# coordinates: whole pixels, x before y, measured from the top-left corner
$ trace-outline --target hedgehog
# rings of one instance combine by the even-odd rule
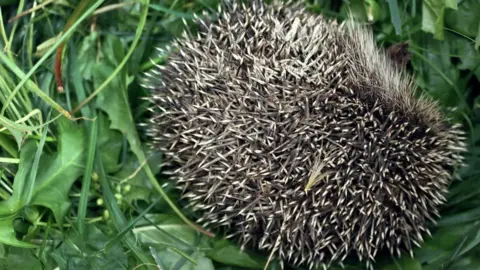
[[[454,178],[456,167],[464,165],[465,140],[461,125],[450,120],[433,100],[418,92],[412,76],[389,59],[383,50],[377,47],[370,30],[351,19],[340,22],[307,11],[302,4],[254,1],[247,2],[223,1],[215,19],[197,19],[198,31],[194,33],[187,31],[167,48],[168,60],[147,73],[144,87],[148,88],[151,115],[145,125],[151,147],[164,153],[163,168],[181,192],[189,208],[199,214],[197,221],[205,227],[225,231],[227,238],[235,239],[241,247],[264,251],[293,266],[303,266],[309,269],[342,262],[351,254],[371,267],[380,250],[396,256],[412,252],[413,247],[421,245],[430,225],[439,217],[439,207],[445,203],[449,185]]]

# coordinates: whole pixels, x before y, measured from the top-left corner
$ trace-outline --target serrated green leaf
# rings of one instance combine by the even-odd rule
[[[31,199],[29,204],[43,206],[52,210],[57,222],[62,223],[64,215],[70,205],[68,197],[68,193],[72,184],[82,174],[82,164],[84,156],[85,139],[85,135],[82,128],[64,118],[59,118],[58,123],[59,141],[58,152],[53,154],[44,154],[39,164],[40,169],[35,178],[35,184],[31,193]],[[6,201],[0,203],[0,215],[12,215],[26,206],[24,198],[27,180],[30,176],[32,166],[37,148],[35,141],[28,141],[22,149],[20,157],[20,166],[14,180],[13,193],[11,197]]]
[[[98,93],[96,105],[97,107],[107,113],[111,122],[111,129],[115,129],[121,131],[127,139],[131,150],[141,163],[147,163],[142,167],[146,173],[151,184],[160,194],[163,198],[184,222],[204,233],[213,236],[213,234],[205,231],[188,220],[169,197],[158,183],[151,169],[146,161],[147,159],[142,147],[140,139],[136,130],[136,124],[132,115],[129,103],[127,90],[128,80],[125,67],[119,71],[116,77],[112,78],[111,73],[117,68],[104,64],[99,64],[94,66],[94,81],[97,88],[101,85],[105,85],[105,89]],[[117,58],[116,63],[120,64],[123,60],[120,44],[120,40],[111,34],[105,42],[105,50],[115,54]],[[111,78],[109,84],[104,83]]]
[[[107,113],[111,122],[110,128],[113,129],[118,130],[124,134],[129,142],[132,151],[137,155],[141,150],[141,144],[136,131],[135,123],[132,116],[128,100],[126,71],[124,68],[110,83],[105,89],[105,90],[99,93],[96,102],[96,106]],[[123,59],[124,52],[119,39],[112,35],[108,35],[105,41],[105,51],[110,55],[115,55],[115,58],[108,58],[112,62],[110,66],[105,63],[97,64],[93,66],[93,78],[96,89],[105,81],[114,70],[116,65]]]
[[[52,155],[47,155],[43,156],[40,165],[42,169],[37,176],[31,204],[44,206],[52,210],[57,222],[62,223],[64,215],[70,206],[70,202],[68,197],[68,193],[73,183],[83,172],[84,161],[86,149],[86,134],[83,126],[74,123],[62,117],[57,122],[59,138],[58,152]]]

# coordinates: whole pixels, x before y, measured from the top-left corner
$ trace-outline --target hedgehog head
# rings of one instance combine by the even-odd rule
[[[444,202],[454,166],[463,162],[461,155],[464,150],[463,134],[459,126],[450,124],[431,100],[414,95],[415,87],[410,77],[391,63],[376,46],[370,32],[354,23],[338,23],[307,12],[299,5],[272,4],[267,5],[254,1],[247,5],[232,3],[224,6],[216,21],[199,20],[200,30],[197,35],[188,33],[174,42],[167,63],[150,71],[146,85],[151,91],[152,115],[147,126],[153,147],[164,152],[166,166],[192,208],[202,213],[198,221],[206,226],[223,228],[242,245],[275,253],[282,260],[312,268],[323,263],[340,262],[349,254],[356,254],[361,260],[373,261],[378,251],[385,249],[397,255],[423,242],[422,235],[428,232],[427,223],[438,217],[438,208]]]

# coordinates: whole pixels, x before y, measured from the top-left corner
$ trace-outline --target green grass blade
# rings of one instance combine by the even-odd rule
[[[34,93],[49,105],[56,110],[67,117],[67,118],[71,118],[70,114],[57,103],[47,94],[45,93],[31,80],[29,78],[33,73],[33,67],[28,74],[23,73],[13,61],[11,60],[0,50],[0,60],[18,77],[22,80],[21,84],[24,85],[24,84]],[[3,116],[7,107],[15,95],[20,89],[19,84],[11,93],[3,105],[2,111],[0,112],[0,116]],[[38,65],[36,68],[38,69]]]
[[[15,38],[15,33],[18,26],[18,19],[13,25],[12,29],[10,33],[10,37],[7,44],[4,45],[6,46],[5,48],[11,59],[15,59],[13,57],[13,54],[10,47],[13,41],[14,36]],[[17,10],[17,14],[20,14],[22,11],[25,5],[25,0],[21,0],[19,3]]]
[[[179,12],[169,8],[163,6],[158,4],[152,4],[148,5],[154,10],[167,14],[172,15],[176,17],[188,19],[195,19],[195,18],[192,14],[188,13]]]
[[[98,0],[89,8],[85,12],[69,29],[69,30],[64,33],[55,43],[43,56],[21,80],[20,82],[12,92],[8,98],[6,103],[2,109],[0,115],[3,115],[6,108],[9,102],[22,86],[26,84],[29,80],[29,79],[46,60],[54,53],[58,46],[68,39],[69,37],[87,17],[95,11],[105,0]],[[32,87],[32,91],[54,108],[69,118],[71,118],[69,113],[62,108],[47,95],[37,87],[38,88]],[[1,60],[5,62],[6,59],[2,57]],[[0,53],[0,56],[4,54]]]
[[[29,179],[26,185],[26,189],[24,195],[25,205],[28,205],[30,203],[32,196],[36,178],[41,155],[42,155],[43,150],[45,143],[46,136],[48,131],[48,126],[45,126],[38,148],[37,148],[35,156],[32,167],[30,172]],[[47,118],[47,123],[50,119],[50,112]]]
[[[78,100],[83,100],[87,97],[85,89],[82,83],[83,78],[82,77],[82,72],[79,67],[79,64],[77,52],[77,47],[72,44],[69,48],[69,53],[68,64],[67,66],[69,70],[70,80],[72,88],[74,89]],[[92,118],[92,111],[89,106],[86,106],[81,109],[82,116],[89,118]],[[65,89],[69,92],[69,88]],[[68,83],[67,87],[69,87]]]
[[[86,162],[85,170],[84,172],[82,186],[78,208],[77,226],[80,235],[84,235],[85,227],[85,221],[87,210],[88,198],[90,190],[91,178],[92,174],[96,148],[97,143],[98,127],[98,120],[96,120],[92,123],[90,123],[90,131],[88,152]]]
[[[158,199],[155,201],[144,210],[141,214],[131,221],[130,221],[128,225],[124,228],[114,237],[109,241],[108,241],[103,249],[103,250],[108,251],[112,246],[116,245],[118,241],[122,239],[127,233],[131,231],[138,221],[143,218],[148,213],[149,213],[158,202],[159,201]]]
[[[120,231],[128,226],[126,219],[120,209],[116,201],[116,199],[107,181],[101,158],[97,148],[95,155],[95,166],[98,173],[100,183],[102,188],[104,200],[107,208],[110,213],[113,223],[117,230]],[[136,256],[138,258],[142,261],[143,264],[147,264],[152,263],[150,258],[138,247],[133,234],[126,234],[123,240]]]
[[[16,150],[13,142],[7,135],[0,133],[0,147],[6,151],[10,156],[14,158],[18,158],[18,151]]]
[[[402,22],[400,17],[400,13],[398,5],[397,0],[387,0],[389,7],[391,19],[391,21],[394,27],[395,31],[395,32],[397,35],[401,35],[402,29]]]

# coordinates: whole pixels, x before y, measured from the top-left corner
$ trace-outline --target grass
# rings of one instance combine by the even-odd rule
[[[194,215],[186,210],[171,182],[163,178],[158,168],[162,161],[161,154],[148,149],[145,138],[138,124],[144,122],[146,104],[141,98],[148,93],[141,87],[142,73],[167,59],[154,48],[166,46],[185,29],[184,19],[191,28],[193,15],[205,11],[214,12],[219,0],[121,0],[117,2],[97,0],[25,1],[0,0],[0,105],[0,269],[264,269],[269,255],[249,250],[242,253],[236,244],[223,239],[221,232],[209,232],[190,222]],[[451,185],[447,204],[441,210],[442,216],[432,228],[432,237],[427,237],[424,245],[414,250],[414,258],[381,256],[375,266],[379,269],[480,269],[480,191],[478,179],[480,175],[480,100],[478,91],[480,84],[480,34],[478,30],[480,19],[475,12],[480,9],[480,5],[473,0],[463,1],[407,1],[384,0],[318,1],[305,1],[309,10],[340,20],[346,17],[347,11],[372,26],[379,46],[386,47],[408,40],[412,59],[408,69],[414,74],[422,92],[434,98],[453,121],[462,123],[468,135],[469,150],[467,157],[469,167],[456,172],[460,179]],[[345,264],[346,269],[363,269],[362,264],[353,260]],[[279,269],[279,262],[275,260],[268,265],[269,269]]]

